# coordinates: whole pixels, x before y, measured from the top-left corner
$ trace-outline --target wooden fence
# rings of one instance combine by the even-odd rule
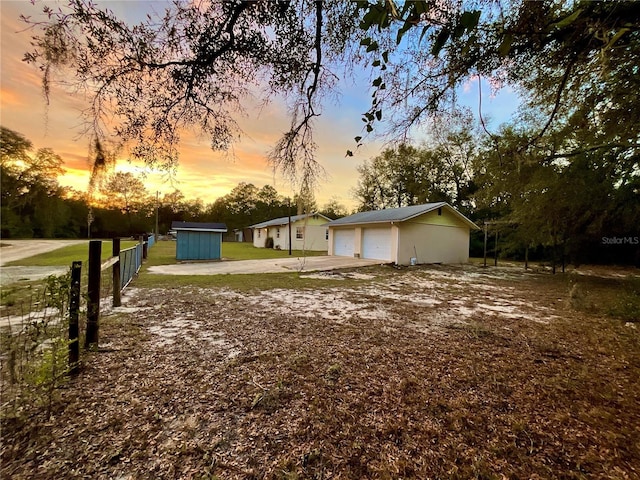
[[[138,272],[142,264],[143,260],[147,258],[148,247],[154,244],[155,239],[152,235],[148,237],[140,237],[138,244],[125,250],[120,250],[120,238],[112,239],[112,256],[102,263],[102,240],[91,240],[89,246],[87,305],[87,315],[86,330],[84,346],[85,350],[98,349],[100,307],[101,297],[100,293],[102,272],[110,268],[112,269],[112,307],[121,307],[121,293],[129,284]],[[80,285],[82,261],[74,261],[71,268],[71,282],[69,308],[69,366],[71,373],[77,373],[79,364],[80,352],[79,337],[80,339],[79,324],[80,294],[81,290]]]

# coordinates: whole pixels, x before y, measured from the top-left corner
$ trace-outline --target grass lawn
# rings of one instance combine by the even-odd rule
[[[214,288],[224,288],[242,292],[253,293],[264,290],[283,289],[313,290],[344,285],[344,280],[337,273],[335,277],[327,274],[326,278],[315,277],[305,273],[301,274],[297,272],[283,273],[237,274],[211,275],[177,275],[147,274],[143,273],[131,284],[137,288],[163,288],[169,285],[174,288],[185,287]],[[362,285],[370,283],[370,280],[362,279],[350,279],[350,285]],[[363,267],[357,271],[374,272],[385,267],[377,266]]]
[[[320,286],[332,286],[340,284],[340,280],[305,278],[294,272],[290,273],[223,275],[197,275],[177,276],[152,274],[154,275],[144,275],[144,269],[150,266],[174,264],[178,263],[175,257],[176,241],[162,241],[155,244],[149,251],[148,258],[143,265],[142,274],[135,281],[135,287],[156,287],[170,285],[178,287],[187,285],[208,287],[213,286],[232,288],[247,291],[261,290],[267,286],[271,288],[316,288]],[[229,242],[222,242],[222,254],[224,261],[281,258],[285,258],[289,256],[287,251],[262,248],[258,248],[249,243]],[[299,250],[294,250],[291,255],[295,258],[305,256],[317,256],[326,255],[326,252],[303,252]]]
[[[160,275],[143,275],[136,280],[136,285],[148,287],[159,285],[209,285],[228,286],[232,288],[241,288],[246,291],[260,289],[265,283],[264,275],[189,276],[179,277]],[[80,260],[86,265],[88,261],[88,244],[81,244],[66,247],[9,263],[6,266],[43,267],[70,266],[73,261]],[[0,304],[6,308],[4,314],[15,314],[24,309],[25,302],[30,303],[42,295],[44,280],[30,281],[3,287]],[[275,258],[283,258],[288,256],[288,251],[257,248],[248,243],[224,242],[222,246],[222,256],[227,260],[241,260]],[[175,257],[176,241],[162,241],[157,243],[148,251],[148,257],[143,264],[142,271],[149,266],[173,264],[177,263]],[[325,280],[299,278],[295,272],[291,274],[271,274],[269,284],[273,286],[279,285],[283,288],[290,286],[294,282],[299,288],[312,287],[328,284]],[[102,261],[110,257],[112,249],[112,241],[102,241]],[[295,250],[291,253],[295,257],[325,255],[327,252],[304,252]],[[136,245],[137,241],[122,241],[121,248],[125,249]],[[86,285],[87,268],[83,268],[83,277],[82,284]]]
[[[89,249],[88,244],[79,244],[65,247],[52,251],[8,263],[7,266],[59,266],[66,265],[70,266],[73,261],[79,261],[87,262]],[[103,241],[101,254],[103,262],[111,256],[112,248],[112,241]],[[121,249],[125,249],[136,245],[137,241],[121,241]]]
[[[222,255],[224,259],[231,260],[271,259],[272,258],[284,258],[289,257],[288,250],[281,250],[262,248],[258,248],[249,243],[229,242],[223,242],[222,247]],[[291,257],[318,256],[327,255],[327,251],[311,251],[293,250]]]
[[[224,260],[244,260],[261,259],[284,258],[289,256],[287,250],[279,250],[262,248],[258,248],[249,243],[231,242],[222,242],[222,256]],[[175,257],[176,253],[176,241],[159,241],[149,251],[148,259],[145,263],[146,266],[167,265],[178,263]],[[326,255],[326,251],[310,251],[292,250],[292,257],[317,256]]]
[[[24,281],[24,280],[2,286],[0,294],[0,304],[3,316],[16,315],[22,315],[39,310],[49,303],[46,287],[47,282],[44,278],[39,280]],[[72,262],[79,260],[83,262],[81,285],[84,293],[86,292],[88,269],[88,243],[68,246],[52,251],[8,263],[7,266],[30,267],[58,267],[63,266],[70,267]],[[101,255],[103,262],[111,256],[112,248],[112,241],[103,241]],[[107,292],[110,287],[111,268],[101,273],[103,278],[102,283],[103,287]],[[121,250],[137,245],[137,241],[121,241]]]
[[[74,261],[79,260],[86,261],[88,257],[88,245],[81,244],[61,248],[50,252],[40,254],[27,258],[8,263],[7,266],[52,266],[69,265]],[[282,258],[288,257],[288,251],[261,248],[257,248],[248,243],[222,242],[222,255],[225,260],[240,260]],[[149,257],[145,265],[165,265],[177,263],[175,257],[176,241],[159,241],[149,251]],[[326,251],[307,251],[295,250],[291,253],[293,257],[313,256],[326,255]],[[103,261],[111,256],[112,246],[111,241],[103,241],[102,252]],[[137,245],[137,241],[121,241],[121,250]]]

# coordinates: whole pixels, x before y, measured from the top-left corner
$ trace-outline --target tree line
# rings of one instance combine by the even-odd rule
[[[529,133],[537,127],[521,119],[502,126],[490,135],[473,126],[478,123],[468,111],[441,117],[420,146],[402,144],[385,149],[382,153],[358,166],[359,177],[354,193],[360,210],[400,207],[428,202],[446,201],[482,226],[487,222],[491,236],[499,235],[501,255],[523,259],[528,254],[533,258],[580,263],[616,262],[630,264],[640,264],[640,174],[636,161],[614,150],[589,150],[577,152],[570,157],[553,155],[553,144],[531,149]],[[579,146],[584,131],[564,131],[556,143],[573,143]],[[483,231],[475,236],[471,255],[482,255]]]
[[[638,237],[640,178],[640,74],[640,8],[636,2],[561,0],[482,2],[471,0],[360,0],[352,2],[309,0],[262,2],[234,0],[202,4],[168,2],[162,11],[134,25],[94,2],[79,1],[55,8],[43,5],[44,18],[23,17],[36,30],[32,49],[24,58],[41,69],[45,97],[56,74],[85,89],[92,100],[86,126],[97,166],[104,162],[103,147],[115,152],[128,142],[135,158],[170,169],[177,164],[180,131],[195,128],[210,137],[213,149],[229,149],[241,136],[237,120],[250,93],[264,91],[266,100],[280,94],[289,100],[291,124],[267,155],[272,165],[310,190],[321,169],[315,157],[314,126],[326,98],[334,98],[338,78],[354,79],[368,71],[371,105],[362,115],[363,131],[354,134],[354,149],[378,133],[398,146],[362,165],[357,189],[363,197],[362,208],[392,206],[445,198],[474,218],[486,219],[512,230],[510,246],[514,252],[540,248],[553,257],[566,254],[577,259],[637,261],[638,249],[632,242]],[[427,146],[410,147],[408,140],[426,126],[435,132],[449,124],[460,87],[472,81],[479,83],[478,116],[484,135],[465,140],[464,129],[453,129],[454,137],[437,139]],[[482,113],[482,84],[516,90],[523,103],[517,121],[492,129]],[[376,169],[396,172],[388,182]],[[612,248],[620,238],[628,243]],[[115,137],[121,144],[107,145]]]
[[[259,188],[250,183],[241,183],[232,189],[230,193],[206,205],[200,198],[190,199],[177,189],[159,196],[148,190],[142,180],[129,172],[115,172],[108,175],[92,195],[59,185],[57,178],[64,173],[64,160],[49,148],[34,150],[32,142],[21,134],[0,126],[1,238],[85,238],[89,236],[104,238],[135,235],[154,231],[157,213],[159,233],[167,233],[173,221],[224,222],[230,231],[274,218],[306,212],[319,211],[332,219],[347,215],[347,209],[334,198],[320,209],[311,192],[301,192],[288,199],[269,184]]]
[[[474,120],[470,112],[460,112],[433,126],[427,140],[418,146],[403,144],[388,148],[357,167],[358,175],[353,191],[357,212],[445,201],[482,226],[488,221],[490,235],[500,235],[500,251],[503,256],[523,259],[526,251],[532,259],[566,260],[573,263],[596,262],[638,263],[640,214],[638,177],[616,167],[616,159],[596,152],[585,152],[569,161],[555,159],[544,161],[532,154],[528,158],[516,153],[527,140],[526,134],[517,134],[515,125],[502,125],[499,136],[489,137],[474,127]],[[3,127],[0,157],[2,238],[72,238],[129,236],[155,231],[156,214],[160,233],[166,233],[174,220],[225,223],[230,232],[270,219],[306,212],[319,212],[330,218],[338,218],[352,213],[335,198],[320,208],[309,190],[287,198],[270,185],[259,188],[250,183],[240,183],[227,194],[206,205],[200,198],[188,199],[179,189],[159,196],[146,189],[143,181],[129,172],[115,172],[107,176],[99,188],[99,195],[89,195],[58,184],[57,177],[64,172],[62,158],[50,149],[42,148],[34,151],[32,143],[21,134]],[[482,255],[483,231],[473,237],[471,255]]]

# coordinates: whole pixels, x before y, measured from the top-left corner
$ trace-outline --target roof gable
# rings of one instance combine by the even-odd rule
[[[316,216],[324,219],[330,223],[331,219],[321,214],[317,213],[312,213],[310,214],[304,214],[292,216],[291,217],[287,216],[274,219],[252,225],[248,228],[264,228],[272,226],[276,226],[287,225],[290,217],[292,224],[298,221],[303,220],[308,217]]]
[[[479,227],[465,216],[449,205],[445,202],[437,202],[405,207],[362,212],[335,220],[330,222],[328,226],[342,226],[375,223],[396,223],[406,221],[440,208],[445,208],[473,229],[479,229]]]

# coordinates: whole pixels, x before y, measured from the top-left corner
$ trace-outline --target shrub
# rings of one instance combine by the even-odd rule
[[[51,276],[46,279],[42,290],[33,290],[34,296],[26,299],[21,305],[22,314],[18,319],[6,318],[6,325],[0,328],[0,389],[3,393],[0,405],[0,419],[26,417],[39,407],[45,407],[47,418],[51,413],[52,405],[57,396],[57,390],[65,381],[68,370],[68,314],[70,279],[70,273],[60,276]]]

